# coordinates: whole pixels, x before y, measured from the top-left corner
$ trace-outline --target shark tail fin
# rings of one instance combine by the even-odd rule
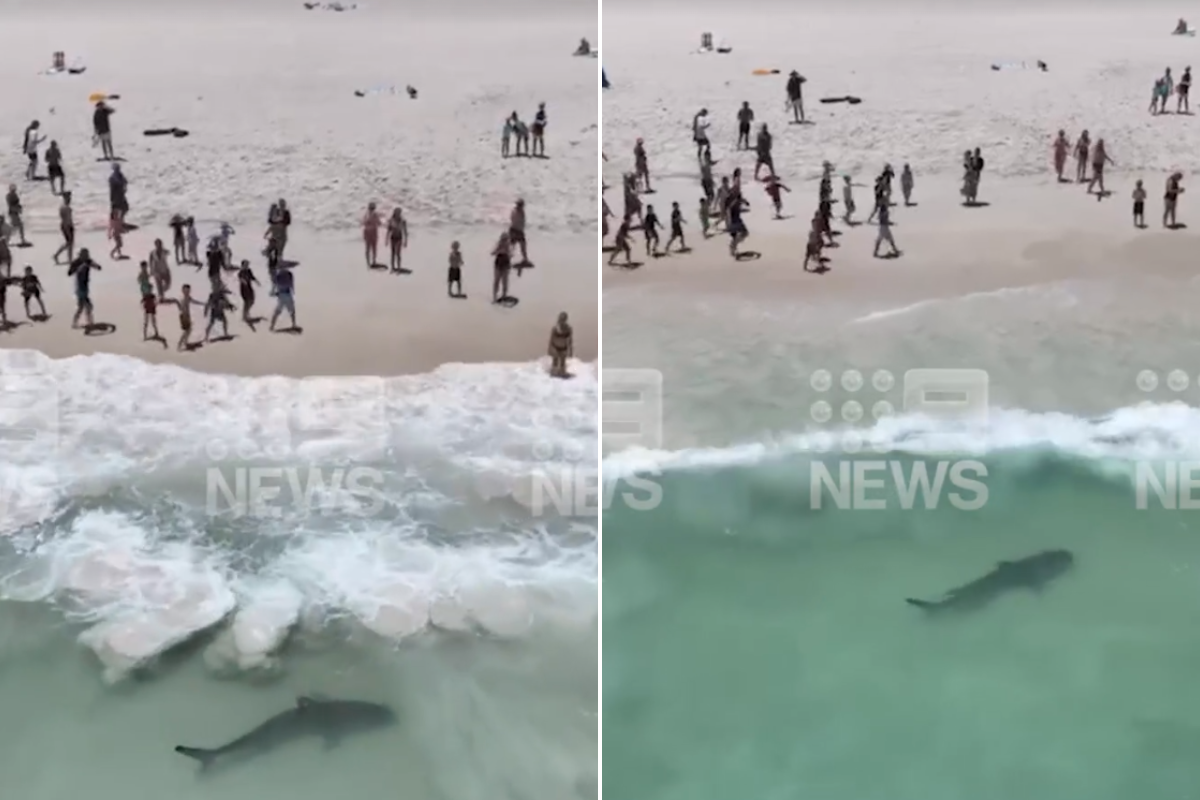
[[[200,762],[202,768],[208,768],[218,755],[217,751],[208,749],[180,746],[174,748],[175,752],[189,757],[195,759]]]
[[[911,598],[906,598],[905,602],[913,606],[915,606],[924,610],[929,611],[935,608],[938,604],[923,600]]]

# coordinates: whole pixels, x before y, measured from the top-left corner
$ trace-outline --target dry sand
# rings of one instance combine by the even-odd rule
[[[452,361],[527,361],[545,354],[547,334],[559,310],[572,314],[579,358],[596,358],[595,191],[597,61],[569,56],[581,36],[596,40],[595,9],[584,2],[551,8],[537,3],[512,5],[506,20],[470,3],[454,9],[376,1],[342,14],[304,10],[300,3],[270,2],[253,6],[169,3],[131,13],[58,3],[14,4],[0,66],[7,76],[4,175],[20,189],[34,248],[14,250],[15,267],[32,264],[47,287],[50,322],[19,327],[0,337],[2,346],[36,348],[56,357],[101,351],[237,374],[390,374],[421,371]],[[179,328],[172,308],[160,309],[160,328],[173,347],[143,342],[135,274],[155,237],[170,241],[166,220],[174,213],[193,214],[203,238],[225,220],[235,225],[234,256],[251,260],[261,282],[267,280],[259,246],[268,204],[287,197],[295,222],[287,256],[295,260],[301,336],[248,331],[238,319],[230,324],[237,339],[178,355],[173,348]],[[118,326],[113,335],[87,337],[69,328],[73,305],[70,280],[49,259],[58,244],[56,202],[44,184],[23,182],[22,129],[34,117],[62,148],[81,239],[104,268],[92,281],[98,319]],[[130,183],[131,222],[141,226],[125,240],[130,261],[112,262],[104,235],[108,167],[91,147],[89,94],[115,92],[114,141]],[[490,249],[517,196],[527,201],[533,269],[512,283],[521,304],[509,310],[491,306]],[[367,272],[357,225],[368,201],[405,208],[413,243],[405,258],[412,276]],[[498,158],[503,117],[515,109],[527,120],[542,100],[549,110],[548,160]],[[463,242],[466,301],[446,298],[446,254],[453,239]],[[87,63],[85,75],[43,76],[54,49]],[[143,137],[142,129],[175,126],[190,130],[187,139]],[[207,293],[203,272],[175,270],[175,286],[191,278],[201,300]],[[11,292],[8,312],[21,320],[19,294]],[[395,86],[395,90],[355,98],[353,91]],[[274,305],[262,290],[257,309],[268,314]],[[408,83],[420,90],[416,101],[402,94]],[[478,15],[480,25],[463,25],[462,14]]]

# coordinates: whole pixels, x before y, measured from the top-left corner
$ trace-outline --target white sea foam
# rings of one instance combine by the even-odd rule
[[[1108,474],[1129,474],[1134,461],[1181,460],[1200,459],[1200,409],[1181,403],[1158,404],[1144,403],[1091,419],[1058,412],[1040,413],[1021,410],[991,409],[986,420],[953,422],[916,415],[889,416],[864,429],[816,430],[773,439],[716,448],[694,448],[676,451],[629,449],[607,456],[601,465],[605,480],[670,471],[745,466],[804,453],[817,455],[830,452],[905,453],[916,455],[962,455],[983,456],[1000,452],[1036,451],[1086,459]]]
[[[230,620],[205,654],[215,670],[266,668],[307,607],[351,615],[377,634],[400,640],[434,626],[516,637],[536,623],[590,625],[596,614],[596,546],[593,525],[552,519],[557,536],[531,518],[519,526],[483,505],[472,477],[481,474],[516,481],[557,464],[597,462],[597,383],[595,365],[577,365],[575,381],[550,380],[540,364],[449,365],[420,376],[299,380],[208,375],[109,354],[53,360],[24,351],[1,351],[0,377],[25,380],[38,407],[20,411],[19,420],[53,420],[53,425],[30,425],[31,437],[0,450],[0,474],[20,477],[3,499],[22,513],[3,515],[8,540],[19,552],[16,569],[0,578],[0,598],[63,603],[72,617],[92,623],[81,639],[97,653],[112,681],[193,635]],[[248,567],[237,546],[212,539],[207,528],[216,521],[178,487],[228,458],[287,464],[369,463],[395,474],[402,487],[390,495],[387,518],[302,517],[286,522],[245,520],[251,537],[274,535],[280,545]],[[440,530],[430,511],[469,508],[461,527]],[[424,469],[462,479],[426,480]],[[111,498],[136,497],[131,509]]]

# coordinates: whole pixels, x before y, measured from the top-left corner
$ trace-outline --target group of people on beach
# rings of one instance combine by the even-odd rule
[[[520,119],[518,112],[514,110],[504,121],[501,136],[501,158],[522,157],[547,158],[545,150],[545,133],[548,121],[545,102],[540,102],[531,125]]]
[[[1168,102],[1173,94],[1176,98],[1175,114],[1191,114],[1189,100],[1190,88],[1192,81],[1191,68],[1187,65],[1177,84],[1173,79],[1170,66],[1166,68],[1163,75],[1155,80],[1152,92],[1152,98],[1148,110],[1151,115],[1170,113],[1167,108]]]

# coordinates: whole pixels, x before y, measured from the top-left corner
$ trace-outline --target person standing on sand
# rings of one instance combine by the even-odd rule
[[[1086,181],[1087,165],[1088,158],[1091,146],[1089,133],[1086,129],[1082,131],[1079,139],[1075,145],[1075,155],[1077,163],[1076,174],[1076,183],[1082,183]]]
[[[177,265],[186,263],[187,248],[185,232],[186,226],[186,220],[181,214],[174,214],[170,219],[168,224],[172,232],[173,250],[174,259]]]
[[[521,258],[515,265],[518,270],[518,278],[522,268],[534,266],[529,259],[527,251],[525,201],[518,198],[510,215],[509,239],[512,245],[520,248]]]
[[[45,159],[47,166],[49,187],[52,194],[57,195],[65,191],[65,174],[62,164],[62,153],[56,140],[52,140],[45,154]]]
[[[702,235],[705,240],[710,239],[711,219],[711,199],[702,196],[699,201],[698,214]]]
[[[172,277],[168,261],[168,254],[161,239],[156,239],[152,250],[148,258],[148,263],[150,274],[157,288],[158,302],[165,302],[165,296],[171,287]]]
[[[545,108],[545,102],[540,102],[531,127],[532,143],[532,151],[531,155],[535,157],[545,158],[545,141],[544,137],[546,128],[548,123],[547,114]]]
[[[710,145],[707,132],[709,125],[707,108],[702,108],[693,116],[692,128],[693,140],[697,150],[697,158],[702,159],[706,150],[710,150]]]
[[[40,128],[40,121],[34,119],[25,130],[22,151],[29,161],[26,170],[26,181],[35,181],[38,163],[38,148],[45,137],[37,135]]]
[[[1184,114],[1190,114],[1189,94],[1192,80],[1190,66],[1186,66],[1184,71],[1177,86],[1177,113]]]
[[[187,253],[185,263],[195,265],[199,265],[199,236],[195,226],[195,219],[190,216],[185,219],[185,230],[187,249]]]
[[[377,262],[377,253],[379,232],[382,222],[376,208],[376,203],[370,202],[362,220],[362,232],[364,244],[364,252],[367,269],[373,269]]]
[[[402,269],[402,251],[408,246],[408,231],[407,224],[400,207],[395,207],[387,223],[387,230],[390,251],[389,258],[389,268],[391,273],[400,273]]]
[[[905,207],[909,207],[913,205],[911,198],[914,188],[914,176],[909,163],[904,163],[900,177],[901,189]],[[982,163],[980,167],[982,170]]]
[[[77,303],[77,308],[72,323],[72,329],[78,329],[81,315],[86,318],[85,330],[94,327],[94,319],[93,315],[94,307],[90,297],[90,273],[93,269],[100,271],[100,266],[93,261],[87,248],[82,248],[77,258],[72,261],[67,273],[69,277],[75,277],[75,292]]]
[[[1105,165],[1114,163],[1107,153],[1103,138],[1098,138],[1092,149],[1092,178],[1087,187],[1087,191],[1090,195],[1094,187],[1098,186],[1097,199],[1101,200],[1107,193],[1105,189],[1103,176]]]
[[[634,153],[635,169],[634,176],[635,182],[640,182],[642,191],[646,193],[652,193],[647,155],[644,146],[644,140],[639,137],[635,143]]]
[[[0,216],[0,269],[3,273],[3,277],[7,278],[11,277],[11,270],[13,261],[9,241],[11,234],[11,228]]]
[[[128,182],[121,169],[120,164],[113,163],[109,181],[110,208],[123,226],[129,209],[127,194]]]
[[[275,271],[272,291],[272,295],[276,297],[277,304],[270,321],[269,330],[275,331],[277,322],[281,314],[286,311],[290,320],[290,330],[297,331],[295,303],[294,305],[294,278],[290,269],[280,268]]]
[[[65,251],[69,263],[74,260],[75,228],[71,204],[72,192],[66,191],[62,193],[62,202],[59,208],[60,228],[64,243],[53,255],[53,261],[57,264],[61,263],[60,257]]]
[[[93,144],[99,143],[102,150],[102,160],[111,161],[115,159],[115,155],[112,142],[110,117],[115,113],[113,109],[107,106],[105,102],[102,100],[96,103],[93,115],[93,127],[94,137]]]
[[[143,341],[162,339],[157,326],[157,300],[154,291],[147,261],[142,261],[139,265],[138,284],[143,314]]]
[[[843,175],[843,196],[844,210],[843,221],[848,225],[855,225],[851,218],[857,208],[853,196],[853,187],[851,175]]]
[[[1132,192],[1133,208],[1133,221],[1135,228],[1145,228],[1144,208],[1145,204],[1146,194],[1144,187],[1143,180],[1138,179]],[[1164,211],[1164,225],[1166,218],[1166,211]]]
[[[1180,184],[1183,173],[1175,172],[1167,179],[1164,198],[1163,226],[1174,230],[1179,227],[1176,218],[1178,196],[1184,191]]]
[[[493,303],[498,303],[508,298],[509,284],[509,275],[512,258],[510,236],[508,232],[500,234],[498,241],[492,252],[494,259],[493,292]]]
[[[700,182],[702,190],[708,202],[711,203],[715,196],[715,184],[712,167],[711,152],[700,159]]]
[[[970,170],[973,176],[973,191],[971,199],[972,204],[978,203],[978,193],[985,162],[981,154],[981,149],[976,147],[970,157]]]
[[[623,192],[624,210],[623,217],[631,219],[636,216],[640,225],[642,218],[642,205],[641,200],[638,196],[636,176],[632,173],[628,173],[623,176]]]
[[[452,298],[465,298],[462,288],[462,269],[464,262],[459,241],[452,241],[448,259],[447,286],[448,296]]]
[[[754,178],[759,181],[761,167],[766,167],[771,177],[775,178],[775,173],[771,151],[773,144],[773,140],[766,123],[762,123],[756,141],[756,160]]]
[[[248,260],[242,260],[237,273],[240,295],[242,302],[243,313],[242,318],[244,323],[253,330],[253,324],[251,314],[251,310],[256,300],[256,294],[254,286],[259,283],[252,270]]]
[[[502,158],[507,158],[512,155],[511,148],[511,142],[515,132],[513,115],[505,118],[504,124],[502,129],[501,146],[501,154]]]
[[[738,130],[738,137],[736,147],[737,150],[748,150],[750,147],[750,137],[751,127],[754,120],[754,113],[748,101],[744,101],[737,114]]]
[[[646,214],[643,221],[643,232],[645,239],[645,246],[647,257],[656,257],[659,253],[659,245],[660,241],[659,232],[661,225],[652,205],[647,205],[646,210]]]
[[[1053,160],[1056,177],[1057,182],[1061,183],[1066,182],[1063,175],[1065,168],[1068,154],[1070,150],[1070,143],[1066,136],[1065,131],[1060,129],[1053,143]]]
[[[515,110],[512,115],[512,121],[515,140],[515,155],[528,157],[531,155],[530,146],[530,131],[528,125],[520,119]]]
[[[15,184],[9,184],[8,191],[6,197],[6,204],[8,217],[12,227],[20,239],[19,246],[24,247],[28,245],[25,235],[23,220],[23,207]]]
[[[567,312],[561,312],[558,316],[556,325],[551,330],[548,343],[548,354],[551,360],[549,371],[551,377],[565,379],[571,377],[567,370],[568,359],[573,358],[573,331],[568,321],[568,316]]]
[[[806,79],[794,70],[790,72],[786,87],[788,109],[793,113],[793,122],[799,124],[805,121],[802,93],[802,86]]]
[[[730,237],[729,253],[735,260],[741,257],[739,249],[740,244],[748,238],[749,232],[743,218],[743,212],[746,208],[746,204],[743,198],[739,195],[732,199],[727,210],[728,230]]]
[[[222,282],[218,281],[213,283],[208,299],[204,306],[204,311],[208,320],[203,341],[207,344],[211,339],[211,335],[215,327],[219,324],[222,329],[221,339],[229,339],[227,316],[227,311],[236,310],[235,306],[230,302],[227,289]]]
[[[875,258],[885,257],[894,258],[900,255],[891,230],[890,217],[890,207],[885,204],[879,209],[877,235],[873,254]],[[880,246],[886,243],[891,251],[884,256],[880,255]]]
[[[269,235],[274,241],[278,259],[282,261],[288,241],[288,232],[292,219],[286,200],[281,198],[270,208],[268,220]]]

